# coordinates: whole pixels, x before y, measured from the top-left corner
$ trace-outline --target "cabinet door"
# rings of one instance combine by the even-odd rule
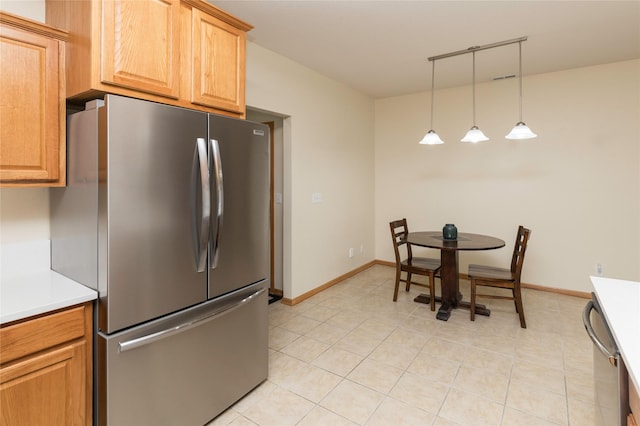
[[[244,59],[246,46],[246,33],[196,9],[192,10],[192,87],[191,102],[198,104],[236,112],[244,112],[245,87],[244,83],[245,69]]]
[[[31,358],[0,370],[0,425],[40,425],[61,426],[90,424],[85,417],[86,396],[85,365],[87,355],[84,340]]]
[[[121,86],[167,97],[177,99],[179,95],[179,40],[180,7],[179,0],[114,0],[103,2],[103,51],[101,77],[103,83]]]
[[[60,178],[65,179],[61,175],[60,136],[61,124],[59,67],[60,63],[60,49],[58,40],[19,29],[0,25],[0,179],[2,183],[25,181],[38,182],[56,181]]]

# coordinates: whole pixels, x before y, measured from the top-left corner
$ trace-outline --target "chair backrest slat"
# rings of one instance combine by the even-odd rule
[[[525,254],[527,246],[531,231],[523,226],[519,226],[514,248],[511,265],[511,271],[514,276],[516,282],[519,283]]]
[[[401,263],[401,257],[399,249],[402,245],[406,245],[408,259],[412,258],[411,246],[406,240],[409,232],[408,229],[406,218],[390,222],[390,228],[391,234],[394,244],[394,250],[397,264]]]

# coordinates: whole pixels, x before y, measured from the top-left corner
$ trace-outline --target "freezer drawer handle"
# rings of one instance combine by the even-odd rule
[[[234,311],[264,293],[266,289],[262,288],[259,290],[235,303],[225,307],[221,310],[210,315],[181,324],[174,327],[124,342],[119,342],[119,351],[123,352],[144,346],[185,331],[204,324]]]
[[[192,173],[192,195],[193,215],[197,218],[196,205],[196,197],[195,190],[199,177],[201,186],[201,220],[199,230],[196,226],[197,219],[194,220],[193,231],[194,248],[196,259],[196,266],[197,272],[204,272],[206,265],[207,248],[210,225],[210,192],[208,170],[206,141],[202,138],[197,138],[196,148],[194,154]]]
[[[593,301],[589,301],[585,307],[582,315],[583,319],[583,323],[587,332],[587,333],[594,344],[608,359],[611,365],[617,366],[617,359],[616,355],[610,353],[607,349],[597,337],[593,329],[592,325],[590,321],[590,312],[595,309]],[[595,311],[599,314],[601,313]]]

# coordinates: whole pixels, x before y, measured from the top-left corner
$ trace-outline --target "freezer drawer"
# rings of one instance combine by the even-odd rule
[[[198,306],[123,332],[111,335],[98,334],[98,365],[97,390],[98,406],[102,409],[97,413],[99,425],[192,425],[196,426],[205,424],[267,378],[268,361],[267,346],[267,282],[263,281]]]

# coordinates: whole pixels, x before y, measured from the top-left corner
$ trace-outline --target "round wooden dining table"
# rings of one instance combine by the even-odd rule
[[[440,271],[441,289],[441,297],[436,297],[436,301],[442,302],[436,315],[437,319],[445,321],[449,319],[452,309],[459,308],[469,309],[469,302],[462,301],[462,295],[459,290],[459,276],[458,251],[465,251],[490,250],[505,247],[505,241],[491,236],[469,233],[458,233],[456,240],[445,240],[441,231],[429,231],[427,232],[410,232],[407,237],[407,242],[413,245],[437,249],[441,251],[441,267]],[[490,310],[483,305],[476,304],[476,314],[490,316]],[[431,296],[421,293],[414,301],[428,304]]]

